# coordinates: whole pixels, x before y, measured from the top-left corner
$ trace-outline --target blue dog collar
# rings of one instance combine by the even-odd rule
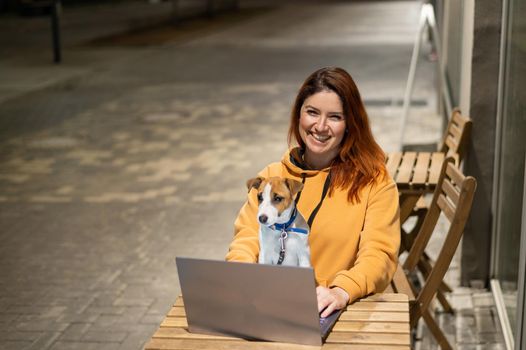
[[[308,234],[308,230],[300,228],[293,227],[291,228],[286,229],[287,232],[293,232],[303,234]]]
[[[306,229],[301,228],[297,227],[290,227],[293,223],[296,218],[297,214],[297,210],[296,207],[291,217],[287,223],[283,224],[274,224],[273,227],[275,230],[289,232],[293,232],[303,234],[308,234],[308,230]]]

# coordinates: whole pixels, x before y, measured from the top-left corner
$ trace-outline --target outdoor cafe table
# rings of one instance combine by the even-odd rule
[[[358,350],[362,349],[375,350],[379,349],[392,350],[410,350],[409,303],[406,294],[387,294],[375,294],[357,301],[347,307],[340,317],[321,349],[347,349]],[[293,350],[306,349],[320,349],[320,346],[311,346],[272,342],[245,340],[240,338],[216,336],[191,333],[187,330],[187,323],[182,296],[179,297],[150,341],[145,345],[145,349],[194,349],[205,350],[228,349],[289,349]]]
[[[442,152],[393,152],[387,154],[386,164],[387,170],[391,176],[396,182],[400,196],[400,222],[404,223],[410,215],[417,202],[421,196],[427,193],[431,193],[435,190],[440,174],[441,168],[446,155]]]

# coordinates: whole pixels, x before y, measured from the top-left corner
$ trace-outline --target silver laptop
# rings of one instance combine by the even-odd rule
[[[190,332],[240,337],[246,339],[276,341],[312,345],[321,345],[330,332],[342,311],[336,312],[326,318],[321,319],[318,312],[314,273],[312,268],[291,267],[230,262],[177,257],[176,261],[189,329]]]

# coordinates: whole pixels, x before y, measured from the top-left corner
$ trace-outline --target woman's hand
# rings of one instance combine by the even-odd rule
[[[318,308],[319,312],[323,311],[320,316],[325,317],[329,316],[334,310],[338,310],[344,308],[347,304],[349,300],[349,296],[347,292],[340,287],[328,288],[319,285],[316,289],[317,294]]]

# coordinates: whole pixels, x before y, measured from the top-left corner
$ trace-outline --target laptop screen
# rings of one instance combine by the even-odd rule
[[[306,268],[231,262],[184,258],[177,257],[176,260],[189,329],[191,332],[213,334],[229,335],[244,338],[288,342],[311,345],[322,345],[322,340],[316,294],[314,272],[312,268]]]

